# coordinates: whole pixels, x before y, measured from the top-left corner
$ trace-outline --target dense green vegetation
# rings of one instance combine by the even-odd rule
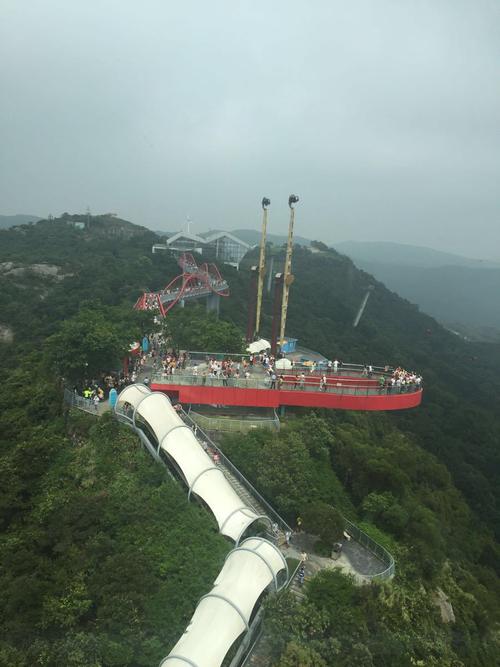
[[[299,602],[290,594],[270,599],[267,606],[266,623],[276,667],[349,667],[353,665],[395,667],[413,667],[417,665],[433,667],[466,667],[477,664],[498,665],[494,642],[484,638],[484,622],[471,611],[471,599],[466,593],[444,577],[447,589],[453,591],[454,609],[461,618],[451,627],[444,624],[429,592],[420,586],[402,585],[399,580],[387,587],[376,584],[359,588],[347,577],[336,571],[323,571],[306,585],[307,600]]]
[[[182,633],[196,602],[216,575],[229,545],[216,534],[208,513],[197,506],[186,502],[185,491],[139,449],[136,438],[112,419],[70,415],[65,434],[56,422],[27,431],[8,451],[2,450],[0,519],[3,533],[0,545],[2,604],[0,608],[0,621],[3,631],[0,646],[0,664],[5,666],[42,665],[157,665],[168,645],[173,645]]]
[[[242,332],[237,326],[230,322],[219,320],[215,313],[206,313],[203,306],[194,304],[188,308],[182,308],[174,309],[164,321],[164,334],[176,349],[183,349],[195,351],[216,352],[221,350],[228,353],[244,353],[244,347]]]
[[[294,271],[296,280],[292,287],[288,314],[287,333],[300,339],[302,345],[320,351],[328,357],[356,363],[390,364],[416,370],[424,375],[425,388],[423,405],[419,409],[389,415],[399,429],[412,435],[418,445],[433,453],[447,466],[457,487],[466,495],[468,502],[480,518],[500,537],[500,345],[467,343],[445,330],[432,318],[419,312],[416,306],[403,300],[354,266],[350,260],[331,251],[317,254],[297,248],[294,255]],[[246,323],[244,306],[247,288],[244,271],[231,275],[231,286],[236,307],[224,301],[222,305],[224,315],[242,326]],[[367,284],[375,282],[376,286],[360,324],[355,330],[352,324]],[[266,294],[264,302],[263,335],[270,335],[272,313],[270,297]],[[256,253],[248,259],[248,264],[255,263]]]
[[[0,324],[14,332],[14,343],[0,345],[4,381],[0,389],[0,582],[2,587],[0,665],[96,665],[155,665],[177,640],[200,595],[210,587],[229,545],[217,536],[209,512],[187,504],[186,493],[141,451],[132,435],[111,421],[64,414],[60,380],[118,366],[122,351],[151,324],[129,310],[143,289],[163,287],[179,270],[172,256],[151,254],[154,233],[97,217],[83,230],[75,228],[70,217],[0,232]],[[400,414],[312,413],[302,410],[290,414],[279,434],[257,432],[224,440],[224,448],[261,491],[290,522],[319,503],[326,503],[358,523],[395,554],[398,574],[392,584],[358,588],[340,574],[323,574],[307,584],[308,599],[300,603],[287,595],[269,601],[266,624],[272,630],[274,663],[278,667],[336,665],[488,667],[498,664],[499,536],[500,347],[465,343],[379,284],[356,331],[351,326],[365,286],[374,280],[332,251],[316,253],[297,248],[287,330],[307,346],[345,361],[400,364],[423,373],[426,385],[422,408]],[[237,349],[246,321],[248,274],[224,266],[233,294],[221,303],[222,321],[218,324],[195,306],[177,311],[166,324],[179,346]],[[449,597],[457,621],[443,624],[434,598],[439,588]],[[271,301],[265,294],[263,334],[270,332]],[[39,263],[55,265],[53,272],[40,272]]]
[[[428,249],[398,244],[370,243],[348,243],[335,245],[339,251],[349,256],[359,266],[402,296],[420,305],[423,310],[445,325],[475,339],[500,342],[500,311],[492,305],[496,303],[500,287],[500,263],[469,259]]]
[[[104,307],[101,303],[95,304],[90,303],[82,305],[78,313],[63,322],[59,331],[50,336],[45,342],[46,359],[49,365],[57,374],[70,382],[99,376],[103,371],[120,368],[124,355],[132,340],[140,340],[144,331],[151,329],[153,316],[147,312],[138,312],[129,308],[113,307]]]
[[[210,512],[187,502],[186,492],[144,453],[132,433],[109,418],[97,419],[63,411],[60,375],[71,381],[118,367],[128,344],[148,330],[150,316],[132,312],[130,306],[142,288],[165,281],[179,269],[170,257],[150,256],[152,234],[140,234],[133,239],[109,240],[101,228],[98,235],[55,221],[0,233],[0,260],[26,270],[1,275],[1,323],[14,330],[14,343],[0,346],[4,378],[0,391],[0,585],[2,592],[0,608],[0,666],[13,667],[32,665],[95,667],[109,665],[156,665],[182,634],[200,596],[209,590],[231,545],[219,536]],[[62,280],[34,272],[28,267],[41,262],[54,263],[65,276]]]
[[[300,515],[306,519],[311,506],[326,503],[334,506],[392,552],[397,562],[397,575],[394,582],[360,590],[339,573],[325,573],[310,582],[307,601],[299,604],[288,594],[285,600],[270,601],[267,618],[279,667],[305,664],[391,666],[422,664],[429,665],[496,665],[498,646],[494,634],[500,615],[498,604],[500,593],[499,581],[491,566],[498,551],[487,529],[481,530],[462,496],[453,485],[446,468],[397,429],[386,416],[327,412],[322,416],[312,414],[289,421],[278,435],[256,431],[244,437],[225,436],[223,449],[266,497],[271,499],[291,523]],[[434,599],[439,588],[446,591],[455,612],[457,622],[448,627],[442,622]],[[490,564],[480,563],[485,553],[491,553]]]

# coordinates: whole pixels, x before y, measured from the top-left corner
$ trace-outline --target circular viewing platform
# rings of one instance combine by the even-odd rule
[[[377,411],[406,409],[419,406],[422,399],[422,388],[418,382],[391,385],[393,370],[376,368],[368,376],[362,367],[346,364],[336,372],[328,370],[311,372],[310,368],[297,365],[291,370],[275,370],[275,381],[260,367],[252,368],[249,377],[222,376],[209,374],[205,363],[194,366],[190,365],[183,369],[176,368],[172,374],[165,372],[154,372],[150,378],[151,390],[163,392],[184,404],[238,406],[272,408],[283,406]]]

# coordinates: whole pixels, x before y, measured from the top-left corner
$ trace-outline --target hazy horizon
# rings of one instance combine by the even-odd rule
[[[129,0],[108,0],[104,3],[4,0],[0,15],[0,78],[4,95],[0,113],[0,201],[6,214],[34,211],[43,216],[72,212],[111,212],[149,228],[168,231],[183,228],[189,215],[192,230],[260,228],[260,198],[270,196],[269,232],[285,235],[288,221],[287,195],[299,194],[295,233],[334,244],[350,240],[405,243],[482,259],[500,260],[499,145],[500,90],[496,84],[500,48],[498,10],[490,1],[427,0],[417,3],[361,0],[354,4],[320,1],[312,5],[296,2],[220,2],[208,7],[189,0],[181,4],[157,0],[140,5]]]
[[[497,256],[487,257],[480,257],[462,253],[442,249],[434,248],[428,245],[422,245],[407,243],[384,239],[372,241],[364,239],[352,239],[348,238],[341,241],[331,241],[325,238],[313,237],[301,232],[300,233],[295,232],[295,238],[301,237],[313,241],[315,240],[324,242],[330,246],[339,246],[351,244],[385,245],[404,246],[411,248],[452,255],[472,260],[492,262],[500,262],[500,250]],[[185,222],[177,229],[160,229],[153,226],[142,225],[154,232],[163,232],[176,233],[180,231],[187,231]],[[222,230],[231,232],[240,230],[253,231],[260,235],[261,231],[261,224],[250,227],[229,228]],[[0,217],[21,216],[28,216],[42,220],[45,218],[34,214],[12,213],[10,214],[0,213]],[[194,230],[191,222],[191,233],[196,234],[211,231],[216,231],[220,228],[206,227]],[[287,234],[286,228],[283,232],[276,232],[268,227],[268,235],[274,235],[286,238]],[[71,215],[84,215],[86,212],[72,211],[67,211]],[[105,212],[96,212],[90,214],[96,216],[105,215]],[[122,218],[134,224],[143,224],[133,220]]]

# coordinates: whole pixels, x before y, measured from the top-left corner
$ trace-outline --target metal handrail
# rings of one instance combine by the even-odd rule
[[[344,517],[347,532],[357,541],[387,566],[385,570],[380,573],[368,575],[362,575],[368,579],[387,579],[394,575],[395,571],[395,560],[390,552],[350,521]]]
[[[133,426],[133,422],[132,417],[128,415],[126,410],[122,406],[117,403],[114,409],[114,413],[119,420],[124,421],[125,421]]]
[[[260,418],[238,419],[213,416],[214,415],[204,415],[189,409],[189,414],[198,425],[208,430],[213,430],[229,432],[246,432],[257,427],[265,428],[272,430],[279,431],[280,427],[280,422],[277,415],[273,418]]]
[[[205,440],[209,446],[219,454],[221,462],[228,470],[247,490],[264,508],[269,515],[282,531],[283,533],[287,531],[292,532],[292,529],[286,522],[263,497],[240,471],[234,465],[224,454],[221,450],[206,433],[184,410],[180,410],[179,413],[183,419],[193,427],[197,427],[197,435]]]
[[[204,285],[201,287],[189,288],[189,287],[183,290],[180,288],[173,291],[165,292],[160,292],[160,298],[163,303],[174,301],[182,291],[182,297],[186,299],[193,298],[198,296],[213,293],[212,285],[209,287]],[[221,284],[215,284],[213,285],[219,289],[227,289],[229,285],[225,282]]]
[[[271,521],[277,523],[283,533],[287,531],[293,532],[290,526],[284,520],[232,463],[200,426],[182,409],[179,414],[187,427],[196,428],[197,437],[205,440],[207,445],[218,453],[222,464],[247,490],[263,507],[268,515]],[[132,420],[124,411],[119,408],[118,402],[114,412],[117,418],[132,426],[137,430]]]
[[[284,590],[287,590],[289,587],[293,582],[303,562],[303,561],[299,559],[299,561],[295,569],[292,574],[289,578],[285,586],[284,585]]]
[[[335,384],[327,382],[326,388],[320,386],[319,382],[310,382],[311,377],[306,377],[303,385],[292,379],[284,380],[282,388],[274,391],[306,392],[315,392],[329,394],[360,396],[388,396],[404,394],[416,394],[423,390],[422,384],[405,385],[401,387],[395,386],[390,388],[376,384],[376,377],[368,384],[351,385],[340,381]],[[243,389],[255,389],[270,390],[270,379],[265,377],[257,378],[224,378],[207,376],[203,377],[184,371],[177,370],[173,376],[158,372],[151,374],[151,383],[161,385],[171,385],[232,388]],[[318,376],[312,376],[315,380]]]
[[[233,359],[248,359],[251,353],[247,352],[243,353],[211,352],[186,350],[188,359],[203,359],[204,361],[211,358],[216,360]],[[364,364],[356,364],[349,362],[342,362],[342,364],[339,368],[340,371],[348,370],[357,371],[359,368],[361,373],[364,368]],[[382,366],[372,365],[373,371],[384,372],[386,368],[390,371],[394,370],[393,366],[386,365]],[[315,365],[326,366],[328,360],[324,358],[314,362],[317,364]],[[304,364],[299,362],[295,362],[294,367],[303,366]]]
[[[97,406],[93,403],[92,399],[88,399],[77,394],[66,388],[64,390],[64,401],[71,406],[77,408],[95,416],[98,416],[98,411]]]

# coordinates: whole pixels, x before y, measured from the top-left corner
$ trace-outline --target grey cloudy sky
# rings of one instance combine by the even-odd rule
[[[271,197],[270,232],[286,232],[288,194],[295,191],[301,198],[296,221],[296,233],[330,242],[346,240],[387,240],[431,246],[473,256],[500,259],[500,225],[498,187],[500,169],[499,4],[493,0],[302,0],[197,1],[141,0],[0,0],[0,213],[58,214],[64,211],[116,212],[122,217],[158,229],[177,230],[190,215],[194,229],[258,227],[260,220],[260,198]]]

